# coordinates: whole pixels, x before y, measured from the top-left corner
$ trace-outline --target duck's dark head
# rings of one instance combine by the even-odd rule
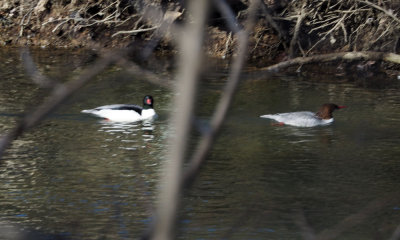
[[[347,107],[345,106],[339,106],[335,104],[331,103],[325,103],[327,104],[323,104],[320,109],[316,114],[319,118],[324,119],[331,119],[333,117],[332,113],[333,111],[339,109]]]
[[[153,108],[153,105],[154,101],[152,96],[148,95],[146,95],[143,100],[143,108],[146,109]]]

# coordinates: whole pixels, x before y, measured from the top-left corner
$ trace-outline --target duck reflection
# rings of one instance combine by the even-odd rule
[[[302,128],[288,126],[288,127],[284,128],[280,128],[280,127],[274,129],[277,131],[281,134],[288,136],[288,142],[294,144],[302,143],[307,142],[315,142],[315,141],[328,144],[329,143],[334,139],[334,131],[332,128],[328,127],[305,128]]]
[[[154,134],[155,126],[153,121],[131,122],[124,123],[118,122],[112,122],[103,120],[99,122],[101,126],[98,131],[107,133],[109,137],[104,140],[107,142],[117,142],[120,149],[131,150],[136,150],[148,147],[148,143],[154,139]]]

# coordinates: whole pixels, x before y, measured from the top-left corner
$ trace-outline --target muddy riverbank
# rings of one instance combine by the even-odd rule
[[[29,1],[6,0],[0,3],[0,46],[29,46],[47,48],[83,48],[96,49],[119,48],[130,46],[150,46],[150,50],[159,54],[175,54],[176,41],[180,24],[191,17],[182,1],[148,0],[138,1],[116,0],[86,1],[73,0],[51,1],[47,0]],[[319,53],[346,51],[372,51],[399,52],[400,47],[399,34],[400,28],[399,19],[395,14],[400,8],[400,4],[395,1],[340,1],[340,3],[333,3],[323,0],[316,4],[308,0],[294,1],[264,0],[260,6],[255,25],[251,34],[249,56],[254,62],[279,61],[298,56],[304,56]],[[210,9],[205,50],[212,57],[226,58],[234,54],[236,46],[236,36],[215,2]],[[226,2],[241,28],[247,18],[248,0],[231,0]]]

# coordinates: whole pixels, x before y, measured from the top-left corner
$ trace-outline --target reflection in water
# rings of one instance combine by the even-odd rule
[[[148,217],[151,212],[151,207],[154,200],[154,188],[161,159],[159,155],[161,151],[156,123],[115,124],[103,121],[98,124],[91,120],[83,122],[71,121],[51,121],[39,131],[27,135],[24,140],[17,140],[2,163],[0,170],[0,176],[2,183],[0,194],[3,198],[0,202],[1,213],[0,218],[4,218],[11,223],[18,223],[18,227],[27,228],[27,236],[35,236],[32,232],[43,232],[43,236],[51,237],[53,232],[58,236],[70,237],[74,239],[105,239],[132,238],[141,232],[149,221]]]
[[[287,138],[288,143],[294,144],[308,142],[329,143],[333,139],[334,133],[332,126],[323,126],[308,128],[301,127],[285,126],[273,126],[273,130],[278,134],[282,135]]]
[[[113,122],[105,120],[100,121],[101,126],[99,130],[101,132],[109,133],[112,138],[106,138],[106,141],[112,141],[116,140],[121,142],[119,148],[127,150],[136,150],[139,148],[145,148],[147,143],[148,142],[154,139],[153,131],[155,130],[155,126],[153,121],[142,121],[129,123],[119,122]],[[141,140],[138,139],[139,136]]]

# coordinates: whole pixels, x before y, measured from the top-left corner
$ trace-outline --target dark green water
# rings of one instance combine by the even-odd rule
[[[373,77],[335,76],[315,73],[305,76],[288,74],[269,78],[249,75],[242,81],[227,120],[203,170],[192,189],[185,193],[178,229],[179,239],[307,239],[307,235],[314,235],[323,239],[377,239],[389,239],[400,223],[399,177],[400,163],[400,81],[377,75]],[[134,78],[119,68],[113,68],[92,81],[39,126],[16,141],[0,163],[0,222],[42,240],[60,237],[68,239],[134,239],[140,237],[150,222],[156,195],[158,177],[165,158],[165,142],[168,132],[169,103],[173,95],[170,91]],[[13,126],[23,111],[40,103],[47,92],[38,88],[25,74],[17,51],[0,50],[0,131],[4,133]],[[113,103],[140,103],[144,94],[153,94],[159,119],[151,124],[112,124],[81,114],[82,109]],[[269,120],[258,118],[262,114],[303,110],[317,110],[321,103],[332,102],[349,107],[334,113],[335,121],[331,126],[312,128],[300,128],[285,126],[273,126]],[[93,60],[90,54],[40,51],[31,53],[42,72],[58,81],[65,82]],[[207,120],[220,93],[226,77],[225,71],[222,67],[201,82],[197,112],[201,121]]]

